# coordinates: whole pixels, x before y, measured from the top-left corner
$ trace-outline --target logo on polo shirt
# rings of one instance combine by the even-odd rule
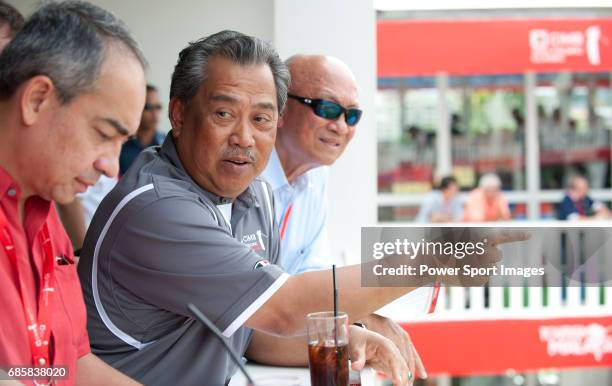
[[[264,259],[259,261],[254,265],[253,270],[265,267],[266,266],[270,265],[270,263],[269,261]]]
[[[250,248],[255,252],[262,251],[266,251],[264,239],[268,237],[259,228],[255,233],[243,235],[241,239],[241,242],[246,245]]]

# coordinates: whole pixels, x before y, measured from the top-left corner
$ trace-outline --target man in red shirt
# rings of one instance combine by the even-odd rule
[[[110,367],[90,353],[85,310],[71,246],[54,209],[53,201],[66,203],[95,183],[102,174],[112,177],[118,173],[118,157],[122,142],[136,131],[145,100],[144,59],[136,43],[123,23],[101,8],[82,2],[46,4],[33,15],[0,55],[0,311],[0,379],[7,375],[18,382],[44,384],[54,381],[58,384],[131,384],[135,382]],[[59,376],[52,381],[47,374]]]

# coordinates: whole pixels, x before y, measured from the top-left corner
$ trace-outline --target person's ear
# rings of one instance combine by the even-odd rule
[[[282,110],[279,115],[277,123],[277,128],[282,128],[284,125],[284,117],[287,111],[287,102],[285,102],[285,104]]]
[[[280,114],[278,118],[277,124],[277,128],[281,128],[285,125],[284,124],[283,114]]]
[[[284,117],[287,112],[288,108],[288,99],[279,115],[279,117],[277,123],[277,128],[280,128],[284,127]]]
[[[176,138],[181,135],[180,134],[182,130],[184,121],[185,103],[184,105],[183,101],[176,97],[172,97],[170,101],[169,106],[169,117],[172,128],[172,132],[175,139]]]
[[[21,86],[22,90],[20,96],[20,105],[22,122],[26,126],[30,126],[36,123],[47,110],[56,106],[59,102],[57,99],[56,90],[52,80],[47,76],[43,75],[39,75],[29,79]]]

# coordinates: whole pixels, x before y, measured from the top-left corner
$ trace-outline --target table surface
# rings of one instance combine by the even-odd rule
[[[250,376],[255,380],[259,377],[266,376],[274,376],[289,375],[298,377],[301,382],[304,386],[310,386],[310,376],[308,368],[280,367],[270,366],[266,366],[248,363],[246,366]],[[246,379],[240,371],[237,371],[230,381],[229,386],[246,386]]]
[[[310,374],[308,368],[282,367],[258,365],[257,364],[247,363],[246,367],[251,377],[256,381],[258,377],[267,376],[275,376],[288,375],[297,377],[303,386],[310,386]],[[362,386],[372,386],[376,384],[376,377],[374,371],[368,368],[361,371],[361,378]],[[239,370],[232,378],[228,386],[246,386],[246,380],[243,374]]]

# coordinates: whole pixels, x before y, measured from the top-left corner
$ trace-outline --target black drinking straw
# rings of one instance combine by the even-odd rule
[[[334,265],[332,266],[333,282],[333,300],[334,317],[335,319],[338,315],[337,304],[338,291],[336,285],[336,266]]]
[[[338,311],[337,307],[338,299],[338,290],[336,284],[336,268],[335,264],[332,265],[333,285],[333,297],[334,319],[334,324],[333,328],[335,349],[336,369],[336,377],[338,377],[340,372],[340,365],[338,356],[339,352],[337,337],[337,321]]]

